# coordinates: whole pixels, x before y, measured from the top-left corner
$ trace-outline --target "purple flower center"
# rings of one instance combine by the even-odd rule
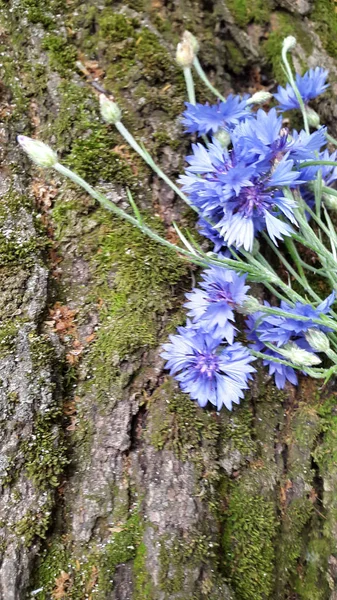
[[[242,188],[238,196],[235,201],[236,203],[235,212],[245,213],[244,214],[245,217],[251,217],[253,214],[253,212],[257,212],[259,216],[263,215],[267,206],[268,200],[270,204],[271,197],[270,194],[262,191],[262,187],[258,185],[254,185],[254,186]]]
[[[208,286],[212,288],[209,293],[208,301],[214,303],[221,301],[226,301],[230,305],[234,305],[234,300],[231,291],[230,286],[233,284],[229,283],[226,287],[220,285],[219,283],[214,282]]]
[[[204,354],[200,354],[196,358],[196,362],[195,366],[196,370],[198,370],[200,374],[205,375],[209,378],[213,377],[215,371],[219,370],[219,360],[216,354],[209,352],[205,352]]]

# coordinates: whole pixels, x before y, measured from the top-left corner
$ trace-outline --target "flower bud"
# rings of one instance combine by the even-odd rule
[[[240,312],[243,314],[249,315],[250,314],[254,314],[260,311],[264,308],[263,307],[258,300],[254,297],[250,295],[247,295],[244,300],[240,307],[239,313]]]
[[[330,343],[328,338],[323,332],[315,328],[311,328],[305,333],[305,337],[307,341],[313,349],[319,352],[325,352],[329,351],[330,347]]]
[[[287,52],[292,49],[296,46],[297,42],[296,38],[293,36],[287,36],[283,41],[283,49],[286,53]]]
[[[191,67],[194,59],[194,53],[193,46],[190,40],[183,37],[182,42],[178,43],[176,53],[176,61],[178,65],[184,68]]]
[[[231,138],[229,134],[225,129],[221,128],[219,128],[217,132],[216,132],[214,136],[221,145],[223,148],[227,148],[231,142]]]
[[[311,108],[307,106],[305,106],[305,111],[307,116],[308,124],[312,127],[313,127],[317,129],[320,127],[320,118],[316,111]]]
[[[294,364],[302,367],[316,365],[321,362],[320,358],[313,353],[305,350],[301,348],[294,342],[290,342],[283,347],[277,349],[277,352]]]
[[[18,142],[23,149],[28,155],[31,160],[41,167],[53,167],[58,161],[57,154],[49,146],[42,142],[28,137],[20,134],[17,138]]]
[[[183,34],[182,39],[185,40],[190,43],[191,46],[195,56],[198,52],[200,47],[197,39],[190,31],[186,30],[185,30]]]
[[[247,100],[247,105],[256,104],[263,104],[269,101],[273,96],[270,92],[266,91],[259,91],[255,93],[254,93],[252,97],[251,98]]]
[[[105,94],[100,94],[100,110],[103,120],[110,124],[114,124],[120,121],[122,114],[116,102],[113,101],[106,97]]]
[[[327,193],[323,193],[322,197],[324,204],[328,209],[333,210],[337,210],[337,197],[329,194]]]

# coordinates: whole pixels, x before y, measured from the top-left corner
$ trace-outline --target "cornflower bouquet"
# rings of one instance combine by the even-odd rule
[[[181,257],[203,268],[201,283],[186,295],[187,322],[163,347],[162,355],[167,361],[166,366],[185,392],[203,408],[210,401],[219,411],[224,404],[229,409],[242,398],[255,369],[252,363],[260,358],[280,389],[289,381],[296,386],[298,372],[326,381],[337,372],[337,316],[333,309],[337,285],[337,235],[329,212],[337,207],[337,192],[332,186],[337,179],[337,151],[329,153],[328,144],[337,144],[308,103],[327,89],[327,71],[319,67],[294,77],[287,55],[297,42],[291,35],[283,41],[282,59],[288,83],[274,94],[277,105],[269,110],[258,108],[273,96],[268,92],[258,92],[253,95],[223,97],[210,83],[198,60],[198,42],[191,33],[185,32],[177,50],[177,62],[183,68],[189,101],[183,114],[183,123],[187,132],[195,134],[203,140],[192,145],[192,154],[186,157],[187,166],[176,185],[158,166],[142,144],[138,143],[122,122],[122,114],[116,103],[104,94],[100,96],[101,115],[106,122],[114,125],[129,144],[198,216],[197,225],[200,233],[211,242],[214,250],[205,252],[190,232],[183,232],[173,223],[182,244],[178,246],[157,234],[145,223],[129,190],[127,195],[134,214],[124,211],[71,170],[60,163],[55,152],[44,143],[22,136],[17,139],[31,159],[42,167],[51,167],[80,186],[107,209],[131,223],[149,237],[177,252]],[[196,104],[192,67],[218,99],[215,104]],[[290,130],[284,126],[283,112],[299,108],[303,117],[302,131]],[[287,283],[282,279],[261,251],[259,240],[274,251],[287,275]],[[249,281],[262,283],[273,298],[273,304],[260,302],[249,293]],[[331,293],[322,299],[311,286],[306,273],[324,278]],[[237,341],[236,313],[244,315],[246,344]],[[306,253],[314,253],[318,268],[302,259]],[[284,246],[282,253],[278,246],[280,241]]]

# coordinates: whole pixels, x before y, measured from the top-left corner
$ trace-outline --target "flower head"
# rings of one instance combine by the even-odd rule
[[[328,70],[319,67],[310,69],[302,76],[297,73],[296,76],[296,85],[305,104],[306,104],[312,99],[323,93],[330,86],[326,82],[328,75]],[[283,111],[293,109],[300,108],[298,100],[293,89],[289,83],[287,83],[285,88],[278,86],[278,92],[274,95],[279,104],[279,108]]]
[[[193,155],[187,157],[188,166],[185,175],[180,178],[184,191],[189,195],[191,203],[198,208],[203,218],[211,222],[212,226],[218,230],[226,245],[238,248],[242,246],[248,251],[252,249],[256,233],[266,228],[273,242],[292,233],[291,225],[279,218],[282,214],[293,223],[297,224],[294,215],[295,202],[284,197],[281,186],[295,187],[301,183],[299,172],[293,170],[294,163],[287,152],[280,161],[271,160],[254,162],[255,156],[251,159],[248,152],[245,159],[240,151],[237,158],[235,145],[230,152],[213,139],[213,143],[207,148],[200,144],[192,145]]]
[[[237,124],[240,120],[250,117],[249,111],[247,108],[247,100],[231,94],[227,97],[226,102],[220,102],[216,105],[202,104],[198,103],[194,105],[189,103],[185,103],[187,108],[184,112],[182,121],[186,128],[186,132],[192,133],[196,132],[200,135],[210,133],[215,133],[220,127],[226,129],[230,128]]]
[[[185,306],[188,310],[188,314],[199,327],[217,339],[221,339],[225,338],[229,344],[233,343],[235,329],[231,321],[234,321],[234,309],[242,304],[244,300],[249,287],[245,285],[246,275],[242,276],[231,270],[219,267],[214,267],[205,270],[202,276],[203,280],[200,284],[200,288],[196,288],[190,293],[186,294],[188,301]]]
[[[197,330],[191,336],[191,330],[184,328],[180,328],[180,335],[170,335],[170,343],[164,344],[162,356],[168,361],[166,366],[179,382],[182,390],[187,393],[203,407],[210,401],[219,411],[224,404],[231,411],[233,403],[239,404],[240,400],[245,396],[243,390],[248,389],[248,381],[255,370],[250,363],[255,359],[250,355],[249,350],[238,343],[225,347],[219,345],[219,341],[215,340],[209,335]]]
[[[310,345],[310,339],[314,339],[314,332],[328,332],[330,329],[315,322],[322,314],[327,314],[330,310],[336,295],[333,291],[326,299],[315,308],[310,305],[297,302],[294,307],[282,301],[280,308],[289,314],[287,317],[264,313],[263,309],[248,317],[246,321],[247,327],[247,338],[252,344],[253,349],[263,353],[265,357],[263,364],[269,366],[269,373],[275,376],[275,382],[278,388],[283,388],[287,380],[294,384],[297,384],[297,375],[292,367],[274,362],[273,358],[282,359],[286,357],[296,364],[302,359],[302,365],[309,364],[317,364],[318,360],[314,355],[317,350],[317,344]],[[279,352],[267,347],[268,342],[279,348]],[[264,306],[270,306],[266,301]]]
[[[58,161],[57,154],[49,146],[42,142],[28,137],[23,135],[18,135],[17,139],[20,145],[23,149],[28,155],[31,160],[41,167],[53,167]]]
[[[100,110],[103,120],[110,124],[114,124],[120,121],[122,115],[121,111],[116,102],[115,102],[110,99],[104,94],[100,94],[99,101],[100,99]]]

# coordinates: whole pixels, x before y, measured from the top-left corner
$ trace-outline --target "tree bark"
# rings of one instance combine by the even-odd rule
[[[337,17],[333,0],[264,1],[259,0],[193,1],[131,0],[127,3],[68,0],[1,1],[1,61],[2,77],[0,105],[2,160],[0,176],[0,401],[1,405],[0,464],[1,490],[0,513],[0,598],[4,600],[48,599],[179,600],[337,600],[337,421],[334,389],[321,391],[314,382],[302,378],[299,387],[280,394],[262,371],[243,403],[231,413],[200,409],[181,392],[164,370],[159,347],[184,319],[183,299],[197,273],[168,252],[98,207],[88,196],[53,173],[34,168],[17,148],[15,136],[22,133],[42,139],[57,149],[63,161],[125,209],[127,205],[125,189],[129,187],[146,220],[173,239],[172,220],[193,227],[193,217],[163,182],[156,178],[113,128],[101,123],[94,81],[113,94],[123,111],[123,122],[142,140],[164,170],[175,179],[181,171],[189,143],[178,121],[185,101],[184,79],[174,62],[175,44],[186,27],[201,40],[200,61],[222,93],[273,89],[282,74],[279,55],[283,37],[292,34],[298,39],[293,61],[297,69],[319,65],[331,69],[331,89],[315,106],[333,135],[337,135]],[[211,100],[202,83],[196,82],[199,101]]]

